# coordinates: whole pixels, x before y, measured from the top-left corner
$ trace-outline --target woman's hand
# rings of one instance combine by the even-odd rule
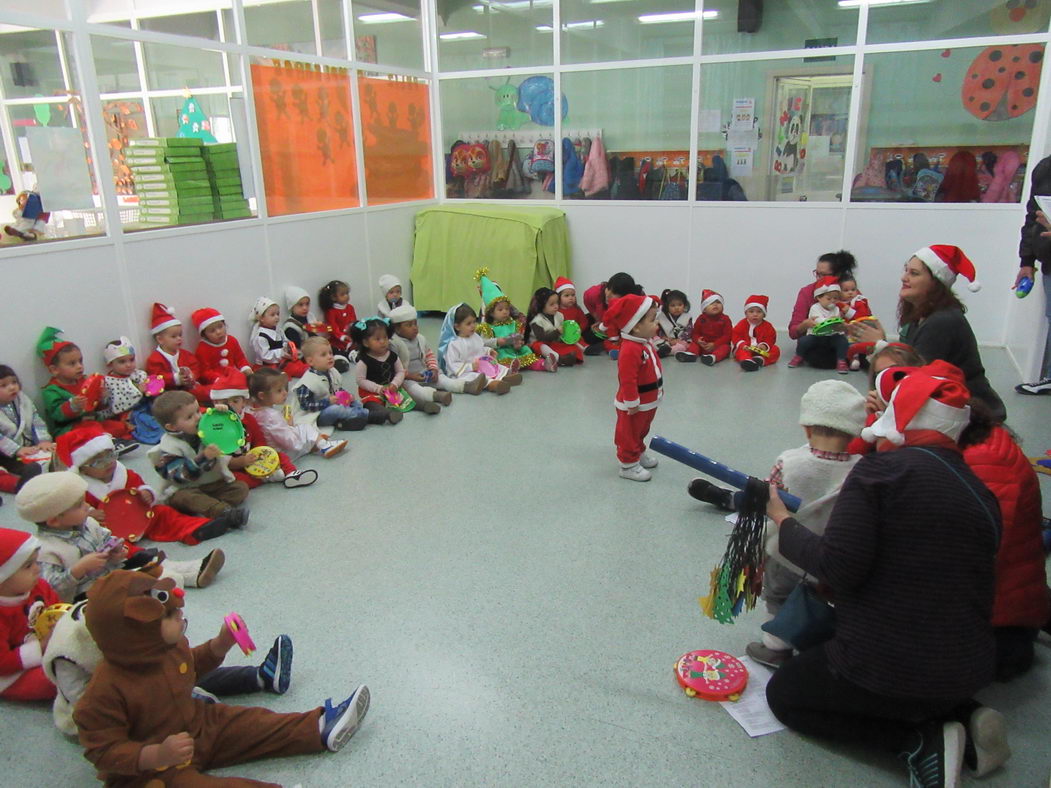
[[[818,320],[808,317],[796,325],[796,330],[797,334],[802,335],[810,329],[817,325]]]
[[[779,527],[785,519],[791,517],[791,514],[780,498],[778,485],[771,482],[769,485],[769,500],[767,506],[767,516]]]
[[[865,409],[868,414],[876,414],[881,413],[884,409],[884,404],[875,391],[870,391],[867,395],[865,405]]]
[[[853,342],[874,342],[887,339],[885,332],[879,321],[872,321],[867,320],[851,324],[849,328],[850,337]]]

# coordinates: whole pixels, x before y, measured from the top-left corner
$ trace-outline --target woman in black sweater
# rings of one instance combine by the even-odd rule
[[[1001,522],[997,499],[968,468],[955,442],[969,418],[961,372],[943,363],[923,368],[901,381],[885,416],[872,427],[879,451],[862,457],[846,480],[823,536],[817,536],[791,517],[775,494],[767,512],[778,527],[781,554],[833,589],[836,607],[836,633],[832,640],[799,654],[779,668],[766,687],[771,710],[786,725],[805,734],[876,745],[902,754],[918,786],[956,785],[966,746],[971,750],[970,766],[984,775],[1009,757],[1002,715],[969,699],[993,680],[995,649],[991,624],[995,559]],[[926,397],[933,387],[936,404]],[[936,382],[945,375],[956,380]]]

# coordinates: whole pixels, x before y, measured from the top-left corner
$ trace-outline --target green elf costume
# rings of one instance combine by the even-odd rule
[[[502,301],[508,303],[510,310],[509,319],[499,322],[493,323],[484,318],[479,322],[477,333],[484,338],[502,339],[516,335],[524,336],[524,316],[511,303],[498,284],[489,279],[489,268],[481,268],[476,271],[475,277],[483,304],[483,312],[487,315],[496,303]],[[497,347],[497,362],[502,365],[513,368],[516,361],[519,368],[532,368],[537,364],[542,370],[544,362],[526,344],[516,349],[512,343]]]

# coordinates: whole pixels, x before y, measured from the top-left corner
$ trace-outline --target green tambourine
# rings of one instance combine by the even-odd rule
[[[392,393],[385,389],[382,395],[385,407],[403,413],[409,412],[414,409],[416,404],[412,397],[401,387],[397,391]]]
[[[574,345],[581,339],[581,329],[579,323],[574,320],[565,320],[563,323],[563,330],[561,340],[564,344]]]
[[[246,435],[244,427],[238,415],[231,411],[219,411],[209,407],[202,416],[198,424],[198,435],[202,442],[202,446],[215,445],[225,454],[233,454],[246,444]]]
[[[812,330],[812,334],[816,336],[825,336],[837,333],[842,333],[841,328],[845,325],[845,321],[840,317],[832,317],[818,323]]]

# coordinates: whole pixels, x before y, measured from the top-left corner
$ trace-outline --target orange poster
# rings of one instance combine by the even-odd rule
[[[344,69],[334,73],[318,71],[305,64],[285,65],[252,64],[251,68],[267,207],[270,215],[314,212],[359,206],[350,91],[350,76]]]
[[[429,87],[426,83],[364,77],[359,77],[359,93],[361,105],[364,160],[368,204],[379,204],[431,198],[433,194],[429,100]]]

